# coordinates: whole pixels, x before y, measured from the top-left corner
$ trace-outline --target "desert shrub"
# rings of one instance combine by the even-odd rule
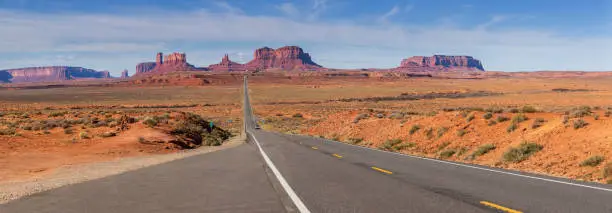
[[[426,116],[431,116],[429,117],[435,116],[439,113],[435,111],[431,111],[431,112],[426,113]]]
[[[395,148],[393,147],[403,142],[401,139],[390,139],[392,140],[387,140],[382,144],[378,146],[379,149],[386,150],[390,151],[391,150]]]
[[[606,111],[604,114],[605,117],[610,117],[612,115],[612,111]]]
[[[605,164],[602,171],[604,173],[602,174],[603,178],[605,178],[612,177],[612,162]]]
[[[21,129],[29,131],[33,129],[31,128],[33,128],[31,124],[28,124],[21,126]]]
[[[532,130],[533,129],[536,129],[542,126],[545,121],[543,118],[536,118],[531,125]]]
[[[365,113],[362,113],[358,115],[354,118],[353,123],[358,123],[360,120],[365,119],[369,117],[369,115]]]
[[[422,128],[421,127],[421,126],[417,124],[413,124],[415,125],[412,125],[409,131],[409,132],[411,135],[415,133]]]
[[[497,124],[498,123],[494,120],[489,120],[487,124],[488,126],[492,126]]]
[[[563,124],[567,124],[569,121],[569,116],[565,115],[562,117],[562,122]]]
[[[483,116],[484,119],[488,119],[487,120],[492,118],[493,116],[494,115],[490,112],[486,112]]]
[[[404,114],[399,112],[392,112],[388,117],[388,118],[393,119],[400,119],[404,118]]]
[[[589,166],[593,167],[598,165],[602,162],[603,162],[605,158],[603,156],[595,155],[597,156],[592,156],[586,159],[580,163],[580,166]]]
[[[520,111],[520,110],[516,108],[513,108],[509,109],[509,112],[512,113],[519,113]]]
[[[486,112],[495,113],[503,113],[503,109],[498,107],[490,107],[485,109]]]
[[[468,122],[472,121],[475,117],[475,115],[474,114],[470,114],[470,116],[469,114],[467,118],[466,116],[466,121]]]
[[[467,111],[461,111],[460,114],[461,117],[466,118],[467,117],[469,112]]]
[[[577,119],[573,121],[573,128],[576,129],[582,128],[588,125],[588,123],[581,118],[579,119]]]
[[[79,138],[82,139],[88,139],[89,137],[88,133],[86,132],[80,132],[79,134]]]
[[[439,127],[437,130],[437,137],[439,138],[443,136],[448,130],[448,128],[446,127]]]
[[[16,129],[12,128],[8,128],[6,129],[0,129],[0,135],[15,135],[16,133]]]
[[[348,143],[353,144],[358,144],[362,142],[363,140],[363,138],[349,138],[347,141]]]
[[[382,113],[377,113],[376,116],[375,114],[376,118],[380,118],[378,119],[383,118],[386,116]]]
[[[439,155],[440,155],[440,158],[444,159],[448,158],[452,156],[456,153],[456,150],[454,149],[450,149],[442,151]]]
[[[599,120],[599,114],[595,114],[594,112],[593,116],[594,120]]]
[[[499,123],[504,122],[509,120],[509,118],[501,115],[498,115],[496,119],[497,122]]]
[[[144,124],[150,128],[155,127],[158,123],[158,122],[155,118],[149,117],[148,117],[143,121],[143,125]]]
[[[47,130],[45,130],[44,129],[43,134],[50,134],[51,132]]]
[[[416,143],[412,142],[405,142],[407,143],[402,143],[398,145],[397,145],[393,148],[398,151],[401,150],[408,149],[406,148],[411,148],[416,146]]]
[[[432,139],[433,137],[433,128],[429,127],[430,128],[425,129],[425,131],[424,131],[426,136],[428,139]]]
[[[68,129],[64,129],[64,134],[73,134],[73,129],[67,128]]]
[[[485,144],[480,146],[470,155],[470,156],[471,159],[475,159],[476,157],[481,156],[497,148],[496,147],[494,144]]]
[[[459,131],[458,129],[456,133],[457,135],[457,136],[461,137],[465,135],[466,133],[467,135],[467,131],[464,129],[459,129]]]
[[[117,135],[117,133],[113,131],[108,131],[110,132],[105,132],[101,134],[101,137],[105,138],[112,137],[113,137]]]
[[[510,122],[514,123],[518,123],[517,124],[527,120],[529,119],[523,114],[521,113],[519,114],[518,114],[512,117],[512,121]]]
[[[521,111],[524,113],[533,113],[537,112],[537,109],[536,108],[532,106],[526,105],[525,107],[524,105]]]
[[[592,114],[591,107],[587,106],[580,106],[582,107],[575,108],[571,113],[572,117],[577,118],[586,116]]]
[[[138,142],[141,143],[146,143],[147,141],[144,137],[140,136],[138,138]]]
[[[508,133],[510,133],[514,131],[518,128],[518,124],[513,122],[506,128],[508,129],[506,129]]]
[[[459,148],[456,155],[459,156],[460,156],[466,153],[469,149],[468,147],[463,147]]]
[[[509,150],[504,153],[502,157],[503,161],[508,162],[517,163],[525,160],[532,155],[537,152],[543,149],[543,146],[539,144],[527,142],[523,142],[517,147],[511,147]]]
[[[294,118],[303,118],[303,115],[300,113],[296,113],[291,116]]]
[[[60,111],[56,112],[52,112],[48,114],[48,117],[58,117],[63,116],[69,112],[66,111]]]

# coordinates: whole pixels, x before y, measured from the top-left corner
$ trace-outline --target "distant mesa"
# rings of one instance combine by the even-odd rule
[[[285,70],[320,70],[324,67],[313,62],[309,54],[304,52],[301,47],[295,46],[285,46],[275,50],[269,47],[265,47],[255,50],[254,59],[247,63],[246,66],[247,69],[252,70],[280,69]]]
[[[216,64],[209,65],[208,70],[213,71],[223,71],[227,72],[234,71],[245,71],[247,67],[243,64],[237,63],[230,60],[228,55],[226,54],[225,54],[220,63]]]
[[[129,74],[127,69],[126,69],[122,71],[121,74],[120,78],[129,78]]]
[[[0,82],[7,82],[19,83],[26,82],[47,82],[82,79],[100,79],[111,78],[109,71],[96,71],[96,70],[79,67],[61,66],[46,66],[44,67],[34,67],[0,70]]]
[[[415,72],[424,71],[484,71],[483,66],[479,60],[475,59],[471,56],[458,56],[436,55],[431,56],[415,56],[402,60],[401,65],[393,70],[400,71],[417,71]]]
[[[196,71],[207,70],[202,68],[197,68],[187,62],[185,53],[179,53],[175,52],[165,56],[161,52],[156,54],[156,62],[147,62],[141,63],[136,66],[136,75],[144,73],[160,73],[178,71]]]

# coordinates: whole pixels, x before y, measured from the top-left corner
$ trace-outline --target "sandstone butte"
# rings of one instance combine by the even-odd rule
[[[127,69],[126,69],[122,71],[121,74],[120,78],[129,78],[129,74]]]
[[[216,64],[209,65],[208,70],[213,71],[245,71],[246,69],[245,65],[231,61],[226,53],[222,59],[220,63]]]
[[[398,71],[424,72],[431,71],[429,72],[443,71],[484,71],[482,63],[478,60],[470,56],[459,56],[437,55],[431,56],[415,56],[402,60],[400,66],[391,70]]]
[[[34,67],[0,70],[0,82],[12,82],[16,83],[25,82],[47,82],[80,79],[86,79],[111,78],[109,71],[96,71],[96,70],[79,67],[61,66],[47,66],[45,67]]]
[[[247,69],[252,70],[278,69],[287,70],[322,70],[324,67],[313,62],[309,54],[304,52],[303,49],[297,46],[287,46],[276,49],[265,47],[256,50],[254,54],[254,59],[249,62],[245,64]]]
[[[186,54],[184,53],[172,53],[164,57],[163,53],[159,52],[156,56],[156,62],[146,62],[140,63],[136,66],[136,70],[135,74],[150,73],[159,73],[177,71],[191,71],[206,70],[203,68],[197,68],[191,64],[187,63]]]

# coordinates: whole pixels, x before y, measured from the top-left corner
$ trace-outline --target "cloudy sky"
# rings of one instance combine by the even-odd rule
[[[326,67],[347,68],[396,67],[402,59],[410,56],[439,54],[470,55],[482,60],[486,70],[520,71],[541,70],[612,70],[612,1],[600,0],[569,1],[559,0],[519,0],[507,1],[485,0],[378,0],[197,0],[193,1],[179,0],[54,0],[0,0],[0,69],[32,66],[63,65],[81,66],[101,70],[110,70],[116,77],[124,68],[133,73],[136,64],[143,61],[153,61],[155,52],[186,52],[190,63],[200,66],[217,63],[226,52],[232,60],[244,63],[252,59],[253,49],[265,46],[275,48],[286,45],[298,45],[313,56],[314,61]]]

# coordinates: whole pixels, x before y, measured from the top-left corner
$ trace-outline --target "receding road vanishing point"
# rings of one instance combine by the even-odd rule
[[[268,132],[258,128],[250,103],[246,76],[244,86],[244,129],[248,142],[235,147],[182,159],[113,176],[58,188],[29,196],[1,205],[0,212],[55,212],[59,213],[82,212],[368,212],[612,212],[612,187],[608,185],[582,182],[560,178],[400,154],[351,145],[321,138]]]

